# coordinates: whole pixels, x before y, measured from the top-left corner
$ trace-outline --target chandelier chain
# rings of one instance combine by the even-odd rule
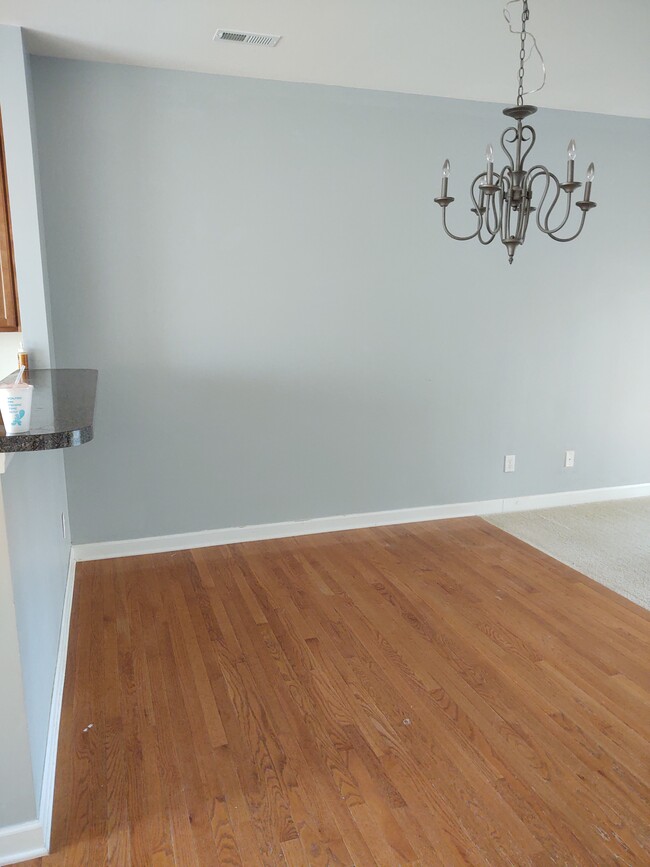
[[[529,18],[528,0],[523,0],[522,11],[522,26],[520,36],[520,63],[518,75],[518,86],[517,105],[524,105],[524,78],[525,70],[526,50],[525,46],[527,34],[526,29],[526,23]]]

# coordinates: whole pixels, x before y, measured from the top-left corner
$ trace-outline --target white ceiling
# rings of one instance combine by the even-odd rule
[[[518,61],[518,38],[509,34],[501,11],[505,0],[0,0],[0,23],[20,25],[27,29],[29,50],[37,54],[270,79],[307,82],[510,103],[516,95],[516,65]],[[548,65],[548,84],[532,101],[541,106],[650,118],[650,0],[529,0],[531,11],[530,30],[535,33]],[[216,28],[242,29],[279,34],[284,37],[276,49],[211,41]],[[528,75],[533,81],[536,72],[531,65]],[[517,17],[520,5],[510,7]]]

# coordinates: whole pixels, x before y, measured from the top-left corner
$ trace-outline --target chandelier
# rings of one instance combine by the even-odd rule
[[[534,165],[526,170],[524,164],[536,141],[536,133],[531,125],[522,122],[537,111],[536,106],[524,104],[524,96],[543,88],[546,75],[545,67],[534,37],[526,31],[529,16],[528,0],[522,0],[517,102],[515,106],[504,109],[503,113],[517,123],[505,129],[501,137],[501,145],[508,162],[500,172],[495,171],[493,149],[489,144],[486,150],[486,169],[473,180],[470,190],[472,205],[471,212],[476,216],[476,229],[471,235],[459,236],[451,232],[447,224],[447,208],[455,199],[447,194],[451,164],[445,159],[442,171],[441,193],[434,201],[442,208],[443,228],[452,239],[466,241],[477,237],[482,245],[489,245],[498,235],[506,249],[511,264],[518,247],[524,244],[531,214],[536,211],[535,221],[539,230],[555,241],[566,242],[574,240],[582,231],[587,213],[597,205],[591,199],[591,189],[594,176],[594,163],[589,164],[582,198],[574,203],[581,212],[578,229],[565,237],[560,236],[570,218],[572,197],[583,184],[574,180],[576,145],[573,139],[569,142],[566,181],[561,183],[557,176],[543,165]],[[542,85],[535,90],[524,92],[524,69],[527,58],[526,40],[529,36],[533,43],[529,56],[535,50],[540,56],[544,78]],[[561,207],[553,224],[554,214],[563,193],[565,207]],[[510,0],[503,13],[510,25],[509,7],[515,0]],[[535,206],[533,191],[535,185]]]

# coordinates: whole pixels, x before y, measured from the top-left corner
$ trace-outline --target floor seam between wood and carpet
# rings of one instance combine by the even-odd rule
[[[650,497],[622,501],[610,501],[540,510],[485,516],[485,520],[646,608],[650,610]]]

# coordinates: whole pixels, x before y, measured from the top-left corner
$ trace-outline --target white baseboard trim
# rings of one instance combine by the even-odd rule
[[[50,711],[50,715],[39,811],[40,820],[43,830],[44,843],[49,852],[53,809],[56,767],[60,724],[67,657],[71,613],[74,588],[76,562],[72,550],[70,554],[60,632],[57,658]]]
[[[39,819],[19,824],[5,827],[0,829],[0,866],[12,864],[46,855],[48,850],[45,845],[42,825]]]
[[[264,524],[110,542],[90,543],[74,545],[74,553],[77,561],[94,560],[183,550],[191,548],[216,546],[247,541],[257,541],[346,530],[433,520],[450,517],[463,517],[477,514],[479,507],[485,515],[501,511],[501,500],[479,502],[364,513]]]
[[[644,484],[479,501],[346,515],[194,532],[136,539],[78,544],[73,546],[73,556],[76,562],[167,552],[251,541],[257,541],[330,532],[453,518],[546,508],[557,506],[650,496],[650,483]]]
[[[517,498],[509,498],[504,500],[503,512],[510,512],[525,511],[616,500],[630,499],[650,496],[650,483],[633,485],[562,492],[550,494],[533,495]]]

